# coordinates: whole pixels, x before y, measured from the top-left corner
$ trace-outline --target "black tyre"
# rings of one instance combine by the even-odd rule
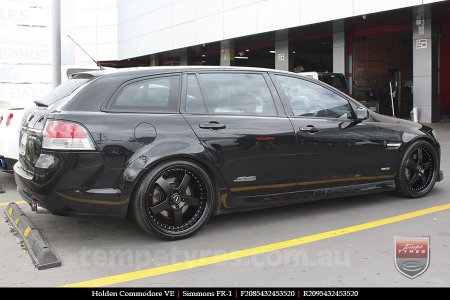
[[[438,155],[434,147],[429,142],[421,140],[414,143],[409,147],[405,153],[396,177],[396,184],[398,193],[409,198],[417,198],[426,196],[432,189],[438,177],[439,167]]]
[[[181,239],[190,236],[199,230],[208,220],[212,212],[216,197],[214,187],[206,171],[201,167],[194,163],[186,161],[171,161],[160,164],[150,171],[144,178],[139,186],[133,202],[133,211],[134,217],[137,222],[144,230],[153,235],[165,239]]]

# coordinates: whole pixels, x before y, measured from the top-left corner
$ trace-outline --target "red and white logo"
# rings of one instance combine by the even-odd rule
[[[426,271],[429,265],[430,257],[430,237],[394,237],[395,259],[395,264],[398,271],[409,278],[412,279],[420,275]]]

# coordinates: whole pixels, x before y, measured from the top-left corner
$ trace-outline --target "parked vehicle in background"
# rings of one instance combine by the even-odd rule
[[[37,99],[26,101],[20,101],[18,105],[16,101],[10,100],[11,101],[0,100],[0,171],[12,172],[13,166],[19,159],[19,141],[20,125],[24,112],[27,108],[35,106],[33,101]],[[65,72],[68,80],[72,74],[82,72],[99,70],[85,67],[69,66]]]
[[[374,113],[343,93],[321,82],[293,73],[267,69],[230,67],[160,67],[83,72],[76,74],[29,110],[21,126],[19,161],[14,167],[15,178],[20,195],[34,208],[38,205],[56,213],[102,214],[124,216],[129,212],[146,232],[167,239],[185,238],[197,232],[213,214],[351,195],[396,190],[403,196],[417,198],[427,195],[444,174],[440,170],[440,146],[433,129],[427,126]]]
[[[340,73],[324,72],[302,72],[297,74],[318,80],[319,80],[335,88],[336,88],[346,94],[349,94],[349,90],[344,74]]]
[[[19,157],[19,138],[20,126],[22,118],[24,113],[25,107],[18,106],[17,107],[7,101],[0,101],[0,170],[10,172],[12,172],[13,166],[17,161]]]

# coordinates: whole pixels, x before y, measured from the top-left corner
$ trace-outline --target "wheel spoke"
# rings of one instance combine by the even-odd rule
[[[162,177],[160,177],[156,182],[163,190],[166,194],[168,196],[170,195],[173,189],[172,188],[166,180]]]
[[[427,181],[427,179],[425,175],[426,174],[422,174],[421,173],[420,178],[422,185],[425,185]]]
[[[431,161],[429,161],[423,164],[423,168],[424,170],[428,170],[432,165]]]
[[[168,166],[159,171],[157,177],[153,177],[149,189],[145,207],[146,217],[151,224],[155,229],[159,230],[169,237],[176,237],[181,231],[186,232],[197,230],[197,225],[205,220],[204,215],[211,208],[206,205],[208,200],[205,195],[211,193],[209,183],[203,175],[201,170],[196,170],[195,166],[185,164],[181,163]]]
[[[409,182],[409,183],[410,186],[414,185],[418,180],[419,178],[419,174],[420,173],[416,172]]]
[[[191,178],[189,174],[185,173],[181,183],[180,184],[178,188],[180,190],[184,192],[185,192],[187,188],[189,185]]]
[[[168,200],[169,199],[167,199],[162,202],[152,207],[150,207],[151,212],[154,214],[158,214],[170,208],[170,204]]]
[[[420,165],[423,161],[423,152],[421,148],[419,148],[417,152],[418,156],[418,162]]]
[[[199,206],[200,204],[200,200],[201,199],[190,196],[186,196],[185,199],[185,203],[190,206]]]
[[[174,226],[179,227],[183,224],[182,216],[183,218],[182,209],[175,209],[174,211],[173,209],[174,221]]]
[[[416,164],[413,160],[409,159],[408,160],[406,166],[408,168],[412,170],[415,170],[417,167],[417,162]]]

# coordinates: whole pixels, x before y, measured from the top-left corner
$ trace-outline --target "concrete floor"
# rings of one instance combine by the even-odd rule
[[[171,242],[160,241],[149,237],[131,221],[122,219],[54,216],[43,210],[38,214],[32,213],[27,205],[20,205],[30,219],[40,228],[62,260],[62,267],[40,271],[35,269],[28,255],[18,245],[19,240],[9,232],[8,224],[0,223],[0,286],[56,286],[180,262],[227,252],[249,248],[296,238],[389,217],[438,205],[450,203],[450,189],[449,179],[437,184],[427,198],[411,200],[399,197],[392,193],[328,200],[273,209],[213,217],[207,225],[196,235],[186,240]],[[439,212],[338,237],[231,261],[138,280],[122,282],[118,286],[175,287],[233,287],[256,286],[272,287],[337,286],[450,286],[450,209]],[[431,259],[429,268],[424,274],[412,280],[401,275],[395,268],[393,254],[393,236],[431,236]],[[448,178],[450,174],[450,123],[432,124],[437,129],[442,148],[442,169]],[[7,192],[0,195],[0,203],[19,200],[13,178],[10,174],[0,173],[0,181]],[[0,209],[3,216],[4,205]]]

